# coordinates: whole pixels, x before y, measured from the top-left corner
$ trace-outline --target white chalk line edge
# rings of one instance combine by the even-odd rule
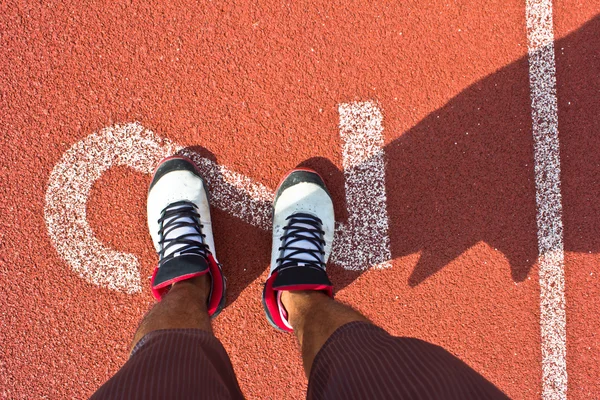
[[[563,236],[560,153],[559,147],[556,78],[552,9],[552,0],[526,0],[526,14],[532,122],[534,145],[534,163],[536,194],[539,260],[541,353],[542,353],[542,398],[546,400],[567,399],[566,326],[566,317]]]

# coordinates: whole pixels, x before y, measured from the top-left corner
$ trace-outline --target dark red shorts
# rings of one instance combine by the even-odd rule
[[[500,390],[463,362],[442,348],[414,338],[394,337],[376,326],[361,322],[353,322],[340,327],[327,341],[314,360],[309,381],[307,398],[312,399],[492,399],[507,398]],[[232,399],[243,398],[230,361],[224,348],[215,337],[201,330],[182,329],[154,331],[145,336],[136,346],[130,358],[122,368],[93,395],[91,399]]]

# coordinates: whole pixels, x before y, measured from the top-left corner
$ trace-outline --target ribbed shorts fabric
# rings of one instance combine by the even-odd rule
[[[91,399],[144,399],[148,400],[155,399],[244,399],[240,389],[229,358],[220,341],[211,334],[197,329],[170,329],[150,332],[141,339],[133,350],[129,359],[120,370],[93,394]]]
[[[442,348],[418,339],[392,336],[379,327],[363,322],[352,322],[337,329],[326,342],[315,358],[310,375],[307,395],[309,399],[507,399],[505,395],[492,384],[463,362]],[[239,399],[243,398],[229,358],[221,343],[209,333],[193,329],[156,330],[142,338],[123,367],[94,394],[90,399]]]
[[[337,329],[326,342],[317,355],[312,366],[309,382],[307,398],[312,399],[508,399],[506,395],[462,361],[451,354],[443,348],[415,338],[395,337],[375,325],[362,322],[352,322]]]

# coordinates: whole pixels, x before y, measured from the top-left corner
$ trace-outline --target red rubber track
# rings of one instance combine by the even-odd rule
[[[129,343],[140,319],[153,302],[148,285],[141,294],[129,295],[89,285],[75,274],[51,245],[44,219],[44,199],[51,170],[70,145],[107,126],[134,121],[182,145],[205,147],[222,164],[272,188],[289,169],[316,156],[331,162],[312,162],[331,188],[340,219],[346,218],[337,106],[343,102],[376,100],[384,114],[386,173],[393,268],[353,274],[333,265],[329,268],[340,299],[350,303],[393,334],[415,336],[446,347],[514,398],[540,398],[542,384],[535,195],[524,1],[418,1],[366,3],[261,1],[253,6],[220,1],[102,1],[0,2],[0,291],[0,398],[86,398],[127,360]],[[600,395],[600,266],[600,119],[598,115],[600,55],[599,5],[571,0],[554,5],[565,236],[569,397],[583,399]],[[243,390],[249,398],[302,398],[306,384],[294,336],[273,331],[265,320],[259,299],[269,263],[270,235],[223,212],[213,212],[217,250],[228,279],[230,303],[215,322],[215,331],[229,353]],[[142,262],[142,277],[150,275],[156,261],[145,223],[145,196],[150,177],[122,167],[110,169],[94,186],[88,205],[88,218],[97,237],[111,247],[137,255]]]

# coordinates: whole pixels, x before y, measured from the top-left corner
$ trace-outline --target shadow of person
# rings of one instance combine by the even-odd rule
[[[527,58],[522,58],[466,89],[441,108],[432,113],[384,149],[388,161],[386,181],[393,258],[421,251],[421,256],[409,279],[409,286],[418,285],[473,245],[482,241],[502,252],[509,262],[513,280],[518,282],[526,278],[537,258],[536,215],[532,124]],[[566,250],[597,251],[599,247],[598,168],[600,164],[600,124],[597,112],[600,68],[599,17],[595,17],[577,31],[556,42],[559,124],[562,164],[562,183]]]
[[[393,257],[422,252],[409,280],[409,286],[417,285],[435,273],[472,246],[482,241],[502,252],[510,263],[514,281],[524,280],[537,256],[533,145],[527,59],[520,59],[463,91],[444,106],[432,113],[384,149],[388,163],[386,181],[392,252]]]
[[[578,30],[556,43],[558,107],[558,122],[560,145],[564,234],[565,251],[587,253],[600,251],[600,86],[600,13]]]
[[[537,258],[536,196],[528,60],[524,57],[469,87],[385,147],[387,202],[392,259],[420,252],[420,257],[409,278],[408,285],[417,286],[478,242],[484,242],[501,252],[510,264],[512,279],[517,282],[526,279]],[[600,91],[600,40],[600,17],[595,17],[581,28],[556,42],[559,136],[561,143],[564,237],[567,251],[598,251],[600,247],[600,187],[598,183],[600,163],[600,121],[597,104]],[[216,210],[213,219],[221,261],[228,279],[228,304],[234,301],[242,290],[262,274],[269,263],[271,232],[256,228],[226,213]],[[312,168],[322,175],[332,193],[338,221],[346,222],[343,173],[328,160],[316,157],[299,165]],[[337,290],[351,284],[361,273],[330,264],[328,271]],[[244,258],[227,255],[226,248],[236,247],[235,255],[244,254]],[[216,160],[202,148],[191,148],[204,156]]]

